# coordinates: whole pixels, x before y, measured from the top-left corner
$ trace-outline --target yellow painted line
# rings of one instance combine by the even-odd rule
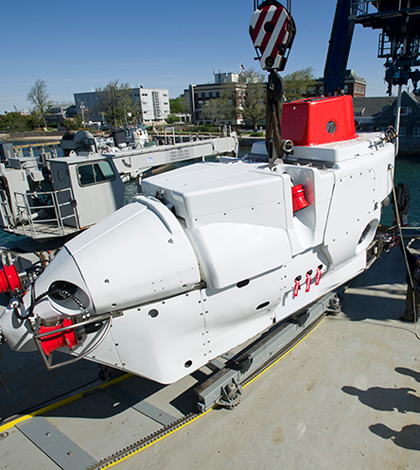
[[[180,429],[185,427],[189,424],[197,420],[201,417],[205,415],[214,409],[216,405],[206,411],[198,415],[194,418],[168,432],[152,441],[143,447],[139,449],[133,451],[127,455],[115,461],[108,464],[104,464],[103,468],[109,468],[139,453],[143,450],[162,440],[162,439]],[[291,348],[282,355],[269,366],[262,371],[255,377],[242,387],[243,389],[263,374],[284,357],[292,351],[306,338],[314,331],[323,320],[326,317],[324,316],[316,325]]]
[[[19,423],[38,415],[43,414],[77,400],[83,397],[83,395],[92,391],[102,389],[122,381],[132,376],[132,374],[126,374],[111,381],[53,404],[18,418],[0,427],[0,433],[9,429]],[[158,437],[139,449],[134,450],[127,455],[105,465],[101,468],[109,468],[139,453],[143,450],[151,446],[177,431],[183,428],[207,414],[215,408],[216,405],[188,421],[178,426],[159,437]],[[324,318],[316,325],[292,347],[246,384],[243,387],[243,389],[263,374],[293,350],[318,327],[325,317]]]
[[[173,433],[185,427],[189,424],[193,422],[210,412],[213,408],[213,407],[198,415],[194,418],[177,427],[157,438],[153,440],[143,447],[139,448],[141,449],[134,450],[126,456],[122,457],[115,461],[104,465],[102,468],[108,468],[113,466],[131,457],[145,449],[160,441],[164,438]]]
[[[243,386],[244,389],[247,386],[263,374],[284,357],[290,353],[292,351],[305,339],[315,330],[324,319],[326,315],[305,335],[291,348],[289,349],[282,355],[278,358],[271,364],[252,379]]]
[[[40,409],[33,412],[19,417],[1,426],[0,427],[0,433],[1,433],[13,427],[18,424],[38,415],[44,414],[52,410],[56,409],[81,398],[86,394],[91,392],[105,388],[109,386],[120,382],[132,376],[132,374],[126,374],[110,381],[100,385],[92,388],[80,393]]]

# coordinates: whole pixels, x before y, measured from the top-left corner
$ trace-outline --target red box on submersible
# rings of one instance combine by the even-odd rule
[[[287,140],[291,140],[295,146],[311,146],[353,139],[357,137],[355,129],[352,97],[348,95],[335,97],[327,98],[311,98],[285,103],[282,110],[281,125],[282,139]]]

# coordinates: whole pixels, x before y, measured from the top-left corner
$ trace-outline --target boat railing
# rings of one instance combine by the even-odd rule
[[[78,216],[76,210],[76,204],[71,189],[68,188],[63,190],[39,192],[18,193],[14,193],[16,212],[15,228],[14,232],[33,238],[45,237],[47,234],[54,237],[67,235],[69,232],[68,226],[72,227],[71,232],[80,230]]]
[[[189,133],[188,135],[184,135],[180,133],[176,134],[174,127],[168,127],[170,126],[164,128],[163,143],[165,145],[175,145],[177,142],[177,138],[179,143],[190,142],[196,142],[206,140],[211,140],[214,136],[210,133],[203,133],[203,132],[195,134]],[[223,125],[219,125],[219,134],[224,138],[228,137],[232,131],[231,126]],[[156,130],[156,139],[159,146],[159,134]],[[217,132],[215,137],[218,137]]]
[[[18,158],[31,157],[35,157],[40,158],[42,162],[52,158],[58,158],[61,152],[60,141],[53,141],[51,142],[39,143],[35,144],[17,145],[14,146],[15,153]]]
[[[4,226],[4,228],[9,229],[13,227],[14,227],[14,220],[12,211],[9,202],[8,196],[6,191],[4,190],[0,190],[0,208],[1,218],[3,222]]]

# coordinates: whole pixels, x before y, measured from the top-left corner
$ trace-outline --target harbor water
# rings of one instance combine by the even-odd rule
[[[408,214],[408,222],[409,226],[420,227],[420,156],[397,156],[395,164],[395,169],[394,182],[396,187],[400,183],[407,184],[410,192],[410,204]],[[391,225],[393,216],[393,211],[391,207],[384,207],[381,223],[385,225]]]

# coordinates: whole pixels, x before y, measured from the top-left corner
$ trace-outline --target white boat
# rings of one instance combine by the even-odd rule
[[[0,319],[1,334],[12,349],[23,352],[38,349],[48,367],[54,367],[54,351],[66,352],[75,359],[87,359],[163,383],[171,383],[191,373],[215,358],[308,306],[366,269],[367,250],[375,236],[383,203],[391,191],[395,148],[391,135],[384,133],[355,135],[351,96],[289,102],[284,105],[282,119],[283,138],[294,141],[293,151],[285,161],[270,163],[231,159],[218,162],[204,162],[175,170],[144,180],[142,195],[67,243],[45,269],[30,273],[25,279],[13,266],[5,267],[0,276],[1,290],[11,292],[13,297]]]
[[[148,139],[146,130],[133,129],[130,134],[138,136],[132,145],[125,144],[120,148],[102,147],[102,153],[98,153],[98,147],[92,135],[86,131],[65,135],[61,143],[62,147],[67,150],[68,156],[57,158],[43,158],[39,163],[36,157],[11,157],[5,162],[0,164],[0,228],[7,232],[40,240],[70,236],[96,223],[124,205],[124,182],[140,176],[153,167],[167,167],[182,161],[238,154],[238,140],[235,133],[214,138],[159,146],[147,146]],[[125,130],[120,131],[125,137]],[[114,136],[114,144],[118,141]]]
[[[186,141],[176,142],[175,133],[164,136],[165,145],[158,145],[150,139],[146,127],[142,127],[122,129],[113,132],[111,138],[95,137],[87,131],[71,132],[64,134],[60,144],[66,155],[71,156],[95,156],[98,152],[114,161],[116,168],[124,182],[139,177],[152,168],[189,160],[217,157],[221,155],[239,156],[239,145],[237,136],[235,132],[228,133],[226,126],[223,131],[223,135],[219,137],[194,138],[186,136]]]

